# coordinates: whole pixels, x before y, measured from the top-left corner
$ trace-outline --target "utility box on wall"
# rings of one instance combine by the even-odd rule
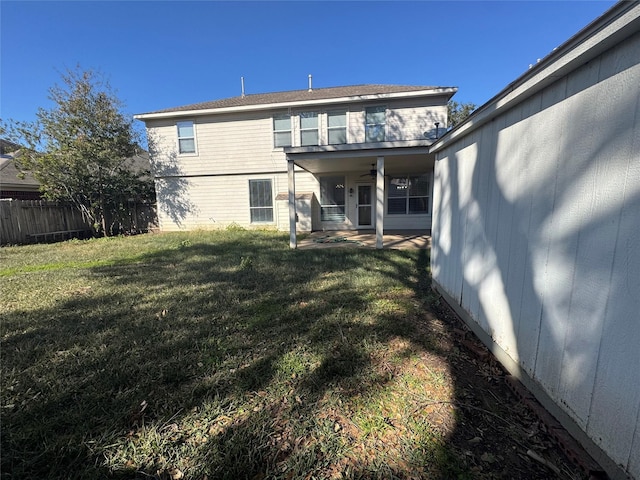
[[[298,193],[295,195],[296,211],[296,230],[299,232],[311,232],[313,227],[313,204],[315,200],[315,193]],[[289,231],[289,226],[288,220],[289,218],[289,200],[288,193],[280,193],[276,196],[277,208],[278,208],[279,230]]]

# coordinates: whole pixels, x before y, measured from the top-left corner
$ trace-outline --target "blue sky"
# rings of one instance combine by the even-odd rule
[[[131,114],[240,95],[240,76],[245,78],[246,94],[307,88],[307,75],[312,73],[314,88],[369,83],[451,86],[460,87],[454,100],[482,104],[535,63],[611,7],[615,1],[508,1],[322,2],[190,2],[114,1],[38,2],[0,1],[1,37],[0,118],[32,121],[39,106],[49,108],[48,89],[60,80],[59,72],[77,65],[102,71],[125,105],[125,110]]]

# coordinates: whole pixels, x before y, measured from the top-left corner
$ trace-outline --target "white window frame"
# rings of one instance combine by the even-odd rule
[[[281,114],[274,114],[272,118],[273,142],[274,148],[281,148],[288,147],[293,145],[293,129],[292,122],[293,118],[291,114],[287,113]],[[284,133],[289,132],[289,145],[277,145],[276,137],[278,133]],[[283,119],[288,117],[289,121],[289,128],[287,129],[277,130],[275,125],[276,119]]]
[[[429,215],[431,212],[431,197],[432,179],[429,174],[403,174],[399,175],[391,175],[388,181],[389,183],[386,189],[387,195],[387,215]],[[427,195],[410,195],[410,178],[425,177],[427,180]],[[394,178],[400,179],[401,178],[407,180],[406,195],[404,196],[391,196],[391,183]],[[415,199],[422,198],[426,198],[426,211],[416,212],[411,212],[410,209],[411,198]],[[405,204],[404,212],[390,212],[391,202],[392,199],[403,199]]]
[[[343,175],[324,175],[319,178],[320,194],[321,222],[341,223],[346,220],[346,204],[347,200],[346,195],[346,177]],[[341,185],[343,192],[343,204],[329,203],[321,203],[325,200],[322,193],[322,185],[323,181],[328,179],[332,179],[339,182],[338,185]],[[342,213],[334,214],[325,213],[322,209],[339,209],[342,208]]]
[[[316,146],[320,144],[320,137],[319,133],[320,121],[320,117],[319,112],[315,111],[308,111],[306,112],[301,112],[298,114],[300,125],[300,146]],[[303,128],[303,115],[315,115],[316,122],[316,126],[312,128]],[[315,132],[316,139],[315,143],[305,143],[303,139],[303,132]]]
[[[365,108],[365,143],[377,143],[386,141],[387,137],[387,119],[386,117],[387,109],[386,105],[372,105]],[[368,111],[373,109],[382,109],[384,112],[384,123],[368,123],[367,121]],[[368,136],[369,134],[369,127],[373,127],[376,126],[382,126],[384,138],[381,140],[369,140]]]
[[[260,179],[251,179],[248,181],[249,193],[249,202],[250,224],[273,224],[275,220],[274,202],[273,187],[273,183],[272,179],[268,178],[264,178]],[[264,205],[252,206],[252,182],[269,182],[269,186],[271,205]],[[254,221],[252,213],[255,211],[266,211],[270,209],[271,215],[271,220],[258,220]]]
[[[178,155],[183,156],[198,156],[198,150],[196,132],[196,123],[192,120],[182,120],[177,122],[176,123],[177,149]],[[192,138],[194,145],[194,152],[182,152],[180,140],[188,140]],[[192,127],[193,136],[180,137],[180,126],[188,124]]]
[[[326,112],[327,121],[326,119],[327,131],[327,136],[326,141],[328,145],[341,145],[349,143],[348,130],[348,125],[349,119],[347,110],[330,110]],[[345,143],[332,143],[330,140],[330,132],[338,130],[344,130],[345,134]],[[329,119],[332,114],[343,114],[345,118],[345,125],[337,127],[331,127]]]

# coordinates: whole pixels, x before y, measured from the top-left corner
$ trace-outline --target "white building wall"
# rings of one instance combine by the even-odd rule
[[[457,302],[494,342],[529,375],[617,465],[640,479],[640,207],[640,33],[636,34],[471,132],[439,151],[435,172],[432,268],[434,281]]]

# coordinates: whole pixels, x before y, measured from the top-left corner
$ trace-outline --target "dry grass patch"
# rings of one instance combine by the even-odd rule
[[[567,479],[578,477],[537,423],[504,387],[499,367],[483,364],[460,345],[452,331],[458,324],[441,311],[429,288],[428,252],[354,249],[288,250],[287,237],[274,232],[227,231],[167,234],[0,249],[1,335],[2,476],[8,479],[47,478],[264,479],[361,478],[549,478],[551,472],[525,455],[530,447],[560,466]]]

